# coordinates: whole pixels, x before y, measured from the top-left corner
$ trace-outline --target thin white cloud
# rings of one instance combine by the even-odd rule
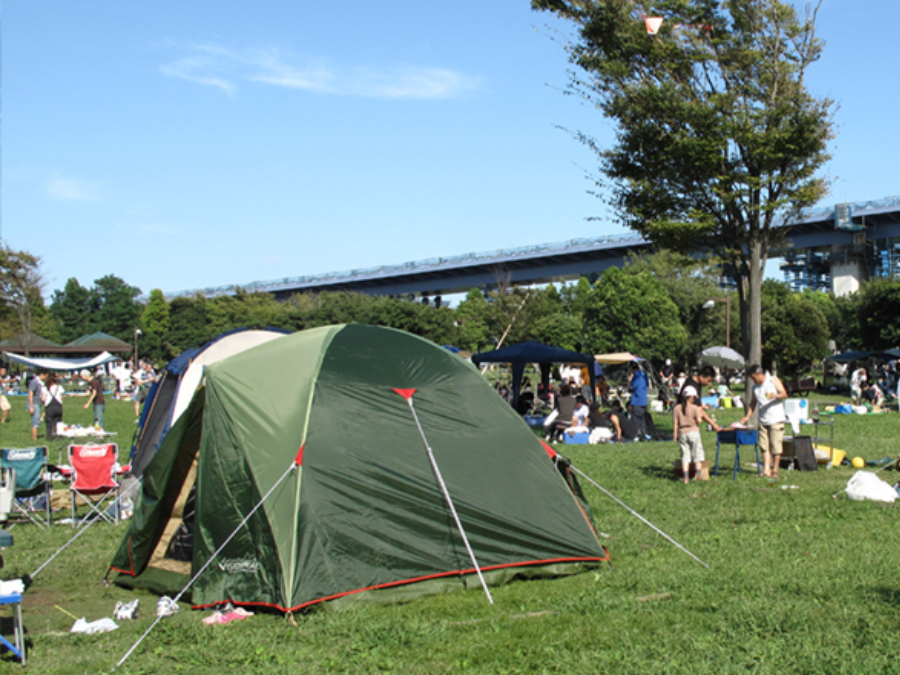
[[[68,201],[94,202],[99,200],[98,185],[76,179],[65,178],[58,176],[54,176],[49,181],[46,192],[48,197],[55,200]]]
[[[233,95],[236,89],[236,84],[221,74],[231,59],[231,55],[226,51],[211,45],[197,45],[192,47],[192,54],[176,60],[168,64],[161,66],[161,72],[168,76],[220,89],[228,95]]]
[[[234,94],[240,81],[250,82],[329,95],[395,99],[446,99],[458,97],[476,88],[480,80],[447,68],[408,66],[379,67],[370,65],[350,68],[319,62],[295,63],[273,50],[249,52],[236,52],[213,45],[191,45],[189,54],[161,67],[161,71],[166,75],[217,88],[230,95]]]

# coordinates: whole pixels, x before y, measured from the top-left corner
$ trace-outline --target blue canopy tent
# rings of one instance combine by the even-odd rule
[[[535,341],[529,341],[492,351],[474,354],[471,361],[477,366],[487,363],[510,363],[512,368],[513,407],[517,407],[525,365],[530,363],[539,364],[544,391],[549,390],[550,366],[556,363],[575,363],[584,364],[589,371],[591,392],[595,392],[595,385],[597,374],[593,355],[584,354],[556,347],[545,345]]]

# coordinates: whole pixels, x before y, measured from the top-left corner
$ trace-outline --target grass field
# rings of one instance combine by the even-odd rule
[[[678,453],[673,442],[607,446],[561,446],[576,465],[711,566],[702,567],[596,489],[583,483],[614,564],[590,573],[558,580],[519,582],[494,589],[493,607],[479,590],[422,598],[405,605],[359,607],[343,613],[323,611],[295,617],[296,626],[280,616],[264,615],[222,626],[202,626],[203,613],[187,610],[161,622],[118,673],[207,672],[302,673],[716,673],[893,673],[900,648],[900,600],[898,507],[831,497],[845,486],[854,469],[840,468],[808,473],[786,472],[773,489],[750,470],[731,480],[732,452],[723,452],[721,476],[709,482],[685,485],[674,480],[671,466]],[[101,579],[127,525],[97,524],[41,573],[23,599],[30,671],[44,673],[108,672],[154,618],[156,597],[101,585]],[[900,417],[893,413],[882,416],[838,416],[835,431],[835,446],[871,460],[897,455]],[[15,546],[4,551],[4,579],[32,572],[74,533],[70,526],[56,524],[48,534],[28,524],[14,526]],[[112,633],[87,637],[68,634],[73,621],[54,605],[90,620],[112,616],[116,601],[141,598],[142,616]],[[124,456],[135,425],[132,404],[115,402],[107,407],[107,427],[117,432]],[[9,423],[0,428],[4,446],[30,445],[23,399],[17,399]],[[66,422],[90,422],[76,398],[66,402]],[[706,455],[715,459],[715,435],[704,432]],[[0,672],[19,672],[20,666],[4,654]],[[722,411],[720,424],[738,420],[738,411]],[[893,484],[900,477],[890,468],[878,474]],[[671,419],[656,415],[659,428],[671,427]],[[752,460],[752,448],[743,448],[742,461]],[[11,623],[7,617],[2,630],[9,637]]]

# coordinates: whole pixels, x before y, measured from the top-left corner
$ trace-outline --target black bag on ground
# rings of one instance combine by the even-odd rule
[[[811,437],[807,436],[795,436],[793,440],[794,455],[797,463],[797,468],[802,471],[816,471],[818,467],[818,463],[814,451]]]

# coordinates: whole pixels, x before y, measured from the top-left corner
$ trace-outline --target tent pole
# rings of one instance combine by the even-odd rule
[[[272,493],[298,465],[295,460],[287,470],[242,520],[233,531],[199,570],[194,575],[183,589],[173,598],[173,605],[177,602],[217,557],[221,552],[261,506]],[[158,616],[155,620],[112,669],[114,671],[121,666],[164,616]]]
[[[98,515],[88,524],[78,529],[75,535],[46,561],[38,567],[36,571],[31,574],[32,580],[40,572],[51,562],[94,524],[101,519]],[[118,496],[117,501],[121,502],[122,498],[127,496],[130,491],[136,486],[141,484],[141,479],[138,479],[128,487],[123,493]],[[118,504],[116,508],[121,508]]]
[[[474,567],[480,582],[490,604],[493,604],[493,600],[479,565],[477,561],[443,478],[431,448],[428,442],[415,410],[411,395],[407,400],[415,422],[426,449],[428,457],[432,467],[461,536],[471,561]]]
[[[635,516],[662,536],[702,565],[709,568],[709,565],[700,559],[664,532],[651,523],[615,496],[592,479],[573,464],[570,464],[575,471],[593,485],[626,509]]]

